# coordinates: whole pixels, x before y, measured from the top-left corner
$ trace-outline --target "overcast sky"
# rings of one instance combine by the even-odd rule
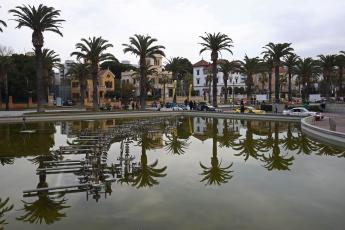
[[[263,46],[269,42],[291,42],[297,54],[303,57],[337,53],[341,50],[345,50],[345,0],[287,0],[283,1],[271,0],[242,0],[238,1],[226,0],[135,0],[40,0],[1,0],[0,18],[9,24],[0,35],[0,44],[10,46],[17,52],[32,51],[31,32],[28,28],[14,29],[16,22],[7,20],[13,17],[6,12],[19,4],[32,4],[37,5],[41,3],[61,10],[61,18],[67,20],[62,25],[63,37],[50,32],[44,32],[46,48],[54,49],[60,55],[63,60],[71,59],[69,55],[74,50],[74,46],[80,39],[95,36],[101,36],[113,44],[114,48],[110,50],[119,60],[129,60],[133,63],[137,63],[137,58],[130,54],[124,54],[122,44],[128,42],[130,36],[137,34],[148,34],[158,39],[158,44],[166,46],[165,54],[168,58],[177,56],[186,57],[194,63],[203,58],[209,61],[210,53],[199,55],[200,45],[200,36],[207,32],[221,32],[226,34],[234,40],[233,55],[223,52],[222,58],[233,59],[242,59],[246,53],[251,57],[260,55]]]

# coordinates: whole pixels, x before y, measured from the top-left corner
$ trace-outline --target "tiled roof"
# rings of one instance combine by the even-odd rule
[[[204,60],[200,60],[200,61],[194,64],[193,67],[197,67],[208,66],[211,64],[209,63],[208,62]]]

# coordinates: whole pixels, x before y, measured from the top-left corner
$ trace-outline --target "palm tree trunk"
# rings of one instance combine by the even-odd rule
[[[163,88],[163,105],[165,105],[165,103],[166,91],[165,90],[166,84],[164,81]]]
[[[44,89],[43,74],[42,55],[42,46],[36,46],[35,49],[36,64],[37,76],[36,80],[37,90],[37,112],[43,112],[45,111],[44,106],[44,101],[45,103],[44,96]]]
[[[176,74],[174,71],[172,74],[173,78],[173,82],[177,81],[176,82],[176,85],[174,82],[175,89],[174,90],[175,92],[173,96],[173,103],[176,103],[177,99],[177,93],[178,83],[177,79]]]
[[[3,78],[0,74],[0,111],[2,108],[2,98],[3,100],[2,95],[2,80]]]
[[[280,86],[279,71],[279,65],[276,65],[275,68],[275,99],[276,103],[279,103],[280,99],[279,101],[280,97]]]
[[[289,101],[292,101],[292,96],[291,83],[292,75],[293,74],[289,73],[288,86],[288,97]]]
[[[216,159],[217,157],[217,135],[218,131],[217,126],[218,121],[217,118],[213,118],[212,130],[213,132],[213,140],[212,138],[213,142],[212,149],[213,158]]]
[[[8,84],[8,77],[6,72],[4,75],[4,84],[5,96],[6,110],[9,110],[9,99]]]
[[[98,68],[97,64],[93,64],[92,68],[92,72],[93,88],[93,109],[96,111],[100,110],[99,109],[98,96],[99,98],[98,85]]]
[[[249,98],[251,102],[251,93],[252,88],[251,90],[252,82],[252,77],[251,73],[248,77],[247,75],[247,98]]]
[[[86,90],[86,81],[84,77],[82,77],[80,83],[80,96],[81,94],[80,101],[81,99],[80,104],[81,108],[84,108],[85,104],[84,105],[85,100]]]
[[[146,88],[146,76],[145,72],[146,62],[145,57],[141,57],[140,60],[140,102],[141,110],[145,110],[146,106],[146,97],[147,93]]]
[[[208,98],[210,105],[211,103],[211,89],[212,91],[211,86],[211,81],[212,83],[211,79],[208,83],[209,85],[208,96],[210,97]]]
[[[214,61],[213,59],[212,68],[213,78],[213,82],[212,97],[213,95],[212,100],[213,103],[211,104],[215,107],[217,107],[217,59],[215,59]]]
[[[272,99],[272,70],[268,73],[269,75],[269,100],[271,103]]]
[[[339,70],[338,83],[339,87],[339,91],[338,95],[339,97],[343,96],[343,93],[342,80],[344,67],[341,67],[340,65]]]
[[[328,102],[330,99],[331,85],[330,77],[328,73],[324,73],[325,79],[327,84],[328,90],[326,92],[326,98]]]
[[[225,74],[223,79],[225,88],[224,99],[224,104],[226,104],[228,100],[228,91],[227,84],[228,76],[225,76]]]

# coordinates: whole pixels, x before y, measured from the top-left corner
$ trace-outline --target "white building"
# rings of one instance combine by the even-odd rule
[[[203,60],[201,60],[193,65],[193,90],[197,92],[195,93],[199,96],[204,96],[206,99],[206,95],[208,97],[209,86],[207,83],[207,75],[212,75],[211,70],[211,63],[209,63]],[[228,89],[238,88],[245,88],[245,82],[246,76],[242,75],[238,73],[231,73],[227,82],[228,92],[232,92],[232,91]],[[224,85],[223,77],[223,73],[222,72],[218,72],[217,76],[218,80],[217,89],[217,96],[223,96],[225,88]],[[210,94],[212,97],[212,80],[211,83],[211,90]],[[229,93],[230,97],[231,93]]]

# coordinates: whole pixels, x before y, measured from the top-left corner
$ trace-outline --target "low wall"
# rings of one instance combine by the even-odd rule
[[[326,112],[332,113],[336,113],[345,114],[345,104],[343,103],[336,103],[332,104],[326,104]]]
[[[335,145],[342,147],[345,147],[345,133],[338,132],[325,129],[313,125],[315,121],[313,117],[306,117],[301,120],[301,124],[302,132],[306,133],[306,134],[315,138],[323,142],[326,142],[330,144]]]

